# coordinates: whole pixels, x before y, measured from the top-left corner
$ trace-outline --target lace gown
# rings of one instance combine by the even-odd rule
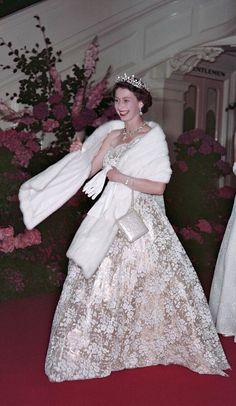
[[[236,197],[235,199],[233,209],[229,220],[227,226],[218,256],[213,279],[210,295],[209,305],[218,332],[226,336],[234,336],[234,340],[236,343],[236,255],[235,251],[236,243]]]
[[[161,364],[178,364],[202,374],[213,374],[226,375],[223,371],[229,367],[212,321],[207,302],[195,272],[184,250],[164,213],[163,200],[157,196],[140,193],[134,204],[150,231],[134,243],[128,243],[119,230],[106,256],[94,275],[89,280],[85,279],[79,267],[71,261],[69,264],[68,275],[55,313],[46,361],[45,371],[51,381],[74,380],[108,376],[112,371]],[[105,165],[115,165],[128,148],[132,148],[133,143],[120,145],[109,150],[104,160]]]

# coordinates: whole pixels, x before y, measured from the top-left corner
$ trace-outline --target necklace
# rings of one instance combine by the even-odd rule
[[[128,130],[126,129],[128,128],[124,127],[121,132],[122,136],[123,141],[124,140],[128,140],[126,139],[131,138],[137,134],[141,130],[146,126],[147,126],[147,124],[145,121],[143,124],[134,130]]]

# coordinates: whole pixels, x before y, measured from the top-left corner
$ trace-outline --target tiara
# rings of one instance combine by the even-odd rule
[[[129,76],[125,73],[121,76],[117,76],[115,81],[116,83],[121,82],[125,82],[131,84],[131,85],[140,89],[146,89],[144,90],[149,91],[149,89],[146,83],[145,83],[140,79],[135,78],[135,76],[133,75]]]

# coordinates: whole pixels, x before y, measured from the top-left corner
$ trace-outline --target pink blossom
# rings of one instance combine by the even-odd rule
[[[203,219],[199,219],[197,225],[198,229],[203,232],[210,234],[212,233],[212,227],[211,225],[207,220]]]
[[[84,74],[85,78],[89,79],[94,72],[95,72],[96,64],[96,63],[98,59],[98,51],[99,49],[98,44],[97,37],[95,37],[90,44],[87,49],[85,53],[84,61],[83,65],[84,69]]]
[[[61,104],[54,105],[52,109],[52,111],[56,119],[60,121],[64,119],[68,113],[68,109],[67,108],[64,104],[60,103]]]
[[[57,70],[55,66],[51,66],[49,72],[51,78],[53,82],[54,90],[56,93],[61,94],[62,94],[62,88],[60,75]]]
[[[207,155],[211,153],[212,152],[212,148],[210,144],[206,142],[204,142],[200,145],[199,150],[199,152],[203,154],[203,155]]]
[[[196,143],[200,141],[204,138],[206,134],[205,134],[204,130],[197,128],[195,129],[190,130],[190,133],[193,138],[194,142]]]
[[[49,98],[48,100],[50,104],[57,104],[61,102],[62,98],[62,94],[58,93],[59,92],[54,92]]]
[[[231,173],[231,166],[226,162],[222,160],[218,160],[215,164],[215,165],[220,171],[223,175],[227,175],[227,174]]]
[[[193,140],[193,137],[188,133],[186,132],[182,134],[178,137],[178,143],[188,145],[188,144],[192,144]]]
[[[101,101],[103,97],[103,94],[107,86],[107,81],[108,80],[104,79],[98,83],[93,87],[89,90],[88,95],[88,99],[87,108],[92,109],[96,108],[99,104]]]
[[[221,188],[220,188],[217,193],[218,197],[225,199],[233,199],[235,195],[235,188],[229,186],[225,186]]]
[[[193,230],[189,227],[185,227],[179,230],[179,234],[186,240],[192,240],[196,241],[200,243],[203,243],[203,240],[201,235],[195,231]]]
[[[224,155],[226,154],[226,150],[219,142],[215,141],[214,140],[213,147],[213,152],[219,153],[220,155]]]
[[[41,233],[36,229],[32,229],[34,230],[25,230],[25,232],[23,233],[18,234],[15,238],[15,247],[16,249],[29,247],[30,246],[37,245],[41,244],[42,240],[41,239]]]
[[[203,138],[205,134],[203,130],[199,129],[194,129],[187,132],[185,132],[179,136],[177,142],[183,144],[188,145],[194,143],[192,142],[197,142],[201,140]]]
[[[180,160],[176,162],[178,167],[181,172],[183,172],[183,173],[188,171],[188,166],[186,162],[182,160]]]
[[[4,240],[2,239],[12,237],[14,236],[14,230],[12,226],[7,226],[9,227],[0,227],[0,240]]]
[[[52,119],[48,119],[42,123],[42,127],[45,132],[49,132],[53,131],[53,130],[58,128],[60,124],[59,123],[58,121]]]
[[[19,123],[27,125],[30,125],[36,122],[37,121],[34,117],[30,116],[25,116],[19,119]]]
[[[75,130],[78,131],[82,130],[82,129],[88,125],[92,125],[92,124],[97,116],[94,110],[86,109],[84,109],[78,116],[73,118],[72,120],[72,124]]]
[[[74,118],[78,115],[82,108],[82,106],[84,95],[84,90],[83,88],[79,88],[75,96],[74,102],[72,108],[72,117]]]
[[[106,122],[109,120],[111,120],[118,119],[118,118],[117,114],[113,105],[110,105],[103,113],[103,114],[95,119],[92,124],[93,127],[97,127]]]
[[[12,226],[8,226],[10,227],[6,227],[0,228],[0,251],[7,253],[13,252],[14,248],[14,230]]]
[[[49,111],[48,112],[48,107],[47,103],[43,102],[41,102],[33,106],[33,114],[36,119],[40,120],[44,120],[48,117]]]
[[[18,248],[25,248],[29,246],[42,244],[40,243],[42,242],[41,237],[41,232],[36,229],[32,229],[34,230],[27,230],[23,233],[19,234],[15,237],[15,247]]]

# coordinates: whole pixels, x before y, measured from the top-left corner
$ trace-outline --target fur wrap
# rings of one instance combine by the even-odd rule
[[[96,130],[84,143],[82,152],[74,152],[69,154],[57,163],[53,165],[21,186],[19,197],[21,210],[23,211],[25,224],[28,228],[32,228],[67,201],[82,185],[89,175],[92,159],[97,152],[103,140],[110,131],[124,126],[122,121],[117,120],[107,123]],[[80,266],[86,279],[92,276],[105,256],[117,232],[116,220],[128,211],[131,201],[131,189],[122,184],[109,181],[101,196],[90,210],[77,231],[67,252],[67,257]],[[165,140],[165,136],[160,126],[152,121],[147,124],[152,128],[145,136],[141,137],[123,156],[116,168],[128,176],[168,183],[171,175],[171,171],[167,144]],[[163,197],[159,196],[160,205],[164,207]],[[139,192],[134,192],[136,197]]]

